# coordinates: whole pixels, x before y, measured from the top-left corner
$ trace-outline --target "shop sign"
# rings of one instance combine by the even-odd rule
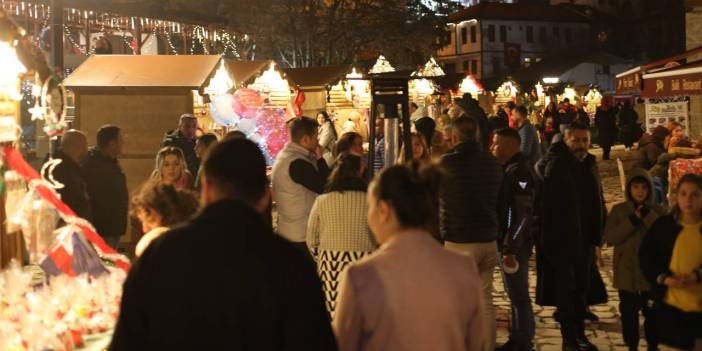
[[[642,81],[640,72],[630,74],[616,78],[616,90],[617,94],[635,93],[637,94],[641,92],[641,85]]]
[[[656,103],[646,102],[646,128],[647,132],[651,132],[656,126],[666,126],[670,122],[677,122],[681,124],[686,134],[689,132],[689,119],[688,104],[685,100],[680,102],[666,102]]]
[[[702,73],[695,73],[697,74],[692,74],[664,77],[659,77],[647,79],[644,80],[644,88],[643,95],[647,97],[683,96],[692,95],[702,95]]]

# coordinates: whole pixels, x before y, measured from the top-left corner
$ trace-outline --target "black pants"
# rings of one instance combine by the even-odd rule
[[[606,145],[604,144],[602,145],[603,153],[603,160],[609,160],[610,158],[610,153],[612,146],[611,144]]]
[[[594,255],[593,248],[590,248],[582,252],[562,261],[554,266],[558,280],[556,288],[556,302],[560,317],[560,322],[561,332],[564,343],[574,343],[577,338],[585,338],[585,333],[584,324],[587,302],[587,293],[589,288],[591,264]]]
[[[645,318],[644,323],[645,338],[649,349],[653,349],[658,345],[658,341],[656,329],[656,323],[654,315],[648,303],[651,295],[647,292],[632,292],[623,290],[619,290],[620,303],[619,307],[621,316],[623,338],[627,346],[631,349],[637,349],[639,342],[639,312],[642,312]]]

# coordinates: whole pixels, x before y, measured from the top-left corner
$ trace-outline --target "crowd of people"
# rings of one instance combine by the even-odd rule
[[[684,137],[657,129],[639,141],[642,166],[629,172],[625,201],[607,212],[596,158],[589,152],[592,139],[589,118],[579,102],[548,105],[539,124],[531,124],[529,108],[511,103],[489,117],[469,94],[461,99],[446,103],[445,114],[435,120],[425,115],[413,119],[410,156],[402,145],[397,160],[386,160],[383,119],[375,124],[375,155],[365,154],[362,136],[355,132],[338,133],[328,114],[289,120],[289,141],[277,156],[269,179],[261,149],[236,130],[219,139],[215,134],[197,135],[197,118],[183,114],[177,129],[166,134],[150,180],[128,201],[125,176],[118,162],[124,140],[118,126],[103,126],[97,133],[97,146],[89,150],[85,134],[75,130],[67,132],[54,156],[63,160],[52,176],[66,186],[58,190],[66,203],[91,222],[110,245],[117,246],[126,228],[129,208],[144,234],[136,247],[136,260],[125,283],[119,320],[110,350],[173,349],[330,350],[533,350],[536,326],[529,289],[529,260],[536,253],[536,304],[556,307],[564,350],[597,351],[584,332],[589,305],[604,302],[591,296],[604,286],[596,285],[603,243],[614,246],[614,287],[619,290],[622,333],[627,346],[634,351],[639,345],[639,313],[643,311],[645,336],[649,351],[662,345],[691,350],[702,336],[702,177],[687,174],[679,183],[668,211],[658,195],[663,179],[648,172],[670,153],[675,158]],[[512,308],[508,343],[496,346],[496,318],[492,299],[494,270],[499,269]],[[616,138],[601,131],[607,126],[620,126],[605,103],[594,118],[603,148]],[[654,138],[653,147],[643,141]]]

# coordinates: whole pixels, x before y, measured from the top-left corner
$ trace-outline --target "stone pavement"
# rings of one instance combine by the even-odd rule
[[[618,308],[619,300],[617,292],[612,286],[612,248],[604,248],[603,253],[605,265],[599,269],[607,289],[608,297],[608,304],[591,306],[591,310],[599,317],[600,322],[586,322],[586,336],[602,351],[623,351],[628,350],[622,339]],[[605,200],[608,208],[618,202],[623,201],[624,195],[621,189],[616,158],[621,158],[624,164],[625,171],[631,168],[634,161],[635,151],[626,151],[619,145],[611,152],[612,160],[602,162],[600,149],[591,150],[597,157],[603,184]],[[535,347],[537,351],[556,351],[561,350],[562,344],[559,325],[552,317],[555,307],[543,307],[533,304],[536,322],[536,330]],[[498,327],[497,346],[507,341],[510,310],[510,303],[504,288],[500,273],[497,269],[494,274],[495,289],[493,293],[493,303],[496,309]],[[536,284],[535,263],[533,258],[530,264],[530,292],[533,302]],[[646,344],[642,337],[639,348],[645,350]]]

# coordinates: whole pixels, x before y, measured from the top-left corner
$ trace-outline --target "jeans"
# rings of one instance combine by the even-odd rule
[[[651,295],[647,292],[632,292],[619,289],[620,303],[619,307],[621,316],[623,338],[625,342],[630,349],[634,349],[638,348],[639,340],[639,312],[642,311],[645,318],[644,325],[645,336],[649,349],[653,349],[658,343],[654,314],[647,304]]]
[[[660,205],[665,206],[667,201],[667,191],[668,185],[666,179],[660,177],[652,176],[652,180],[656,202],[656,203]]]
[[[557,280],[556,293],[556,303],[560,316],[560,327],[564,343],[573,343],[579,338],[585,338],[584,320],[586,312],[587,300],[587,292],[589,289],[590,276],[594,253],[594,247],[589,247],[574,255],[575,257],[563,258],[554,263],[554,267]]]
[[[531,351],[533,345],[533,341],[535,334],[535,324],[533,311],[531,301],[529,294],[529,284],[528,280],[529,270],[529,261],[532,251],[532,247],[531,243],[525,243],[520,249],[516,256],[520,270],[512,274],[503,273],[503,277],[505,288],[511,301],[511,311],[510,340],[517,350]]]
[[[474,258],[482,281],[482,287],[483,293],[485,333],[484,338],[483,351],[493,351],[495,347],[496,335],[496,320],[494,308],[492,304],[493,278],[493,274],[498,261],[498,254],[496,241],[485,243],[460,243],[446,242],[445,247],[449,250],[465,256],[470,256]]]

